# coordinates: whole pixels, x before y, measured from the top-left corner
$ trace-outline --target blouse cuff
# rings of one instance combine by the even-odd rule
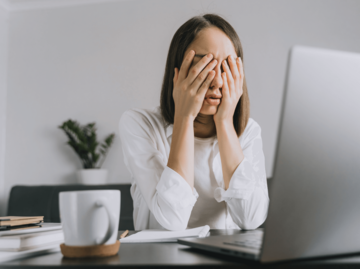
[[[182,209],[190,206],[193,207],[199,195],[194,187],[192,191],[190,186],[185,180],[182,176],[172,169],[166,166],[157,185],[156,189],[158,193],[158,195],[174,209]]]
[[[254,191],[256,182],[255,173],[254,169],[249,161],[245,157],[241,163],[238,166],[232,176],[230,182],[229,187],[226,191],[221,187],[216,188],[214,193],[214,197],[217,202],[225,201],[227,202],[233,198],[247,200],[251,197]]]

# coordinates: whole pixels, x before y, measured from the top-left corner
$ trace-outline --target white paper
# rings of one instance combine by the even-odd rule
[[[205,237],[209,234],[210,227],[207,225],[196,228],[183,230],[184,231],[179,231],[157,230],[144,230],[137,233],[133,235],[128,236],[120,240],[121,243],[129,243],[162,242],[177,242],[177,239],[181,238],[192,237]]]
[[[22,258],[25,258],[38,255],[43,254],[51,253],[60,251],[60,247],[58,243],[54,244],[51,244],[34,249],[24,251],[16,252],[10,252],[0,251],[0,262],[4,262],[8,261],[15,260]]]
[[[36,233],[41,232],[54,230],[58,230],[62,229],[62,227],[60,223],[41,223],[42,227],[30,228],[26,229],[22,229],[16,230],[17,229],[11,230],[6,230],[0,231],[0,237],[4,235],[17,235],[31,233]]]

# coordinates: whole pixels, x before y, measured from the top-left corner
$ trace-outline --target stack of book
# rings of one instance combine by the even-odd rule
[[[0,262],[3,262],[35,255],[57,251],[60,251],[59,245],[64,242],[64,238],[61,224],[57,223],[43,223],[43,217],[0,217]]]
[[[0,217],[0,231],[7,230],[15,229],[19,229],[32,228],[41,227],[41,223],[43,223],[43,216],[28,217],[12,216],[7,216],[5,217]]]

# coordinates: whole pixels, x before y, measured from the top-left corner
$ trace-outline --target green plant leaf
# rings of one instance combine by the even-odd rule
[[[96,168],[99,162],[98,168],[100,168],[104,160],[111,145],[112,145],[115,134],[110,134],[105,138],[103,143],[99,143],[97,140],[97,136],[96,131],[97,131],[95,122],[89,123],[83,126],[82,126],[76,121],[69,119],[59,126],[57,127],[64,131],[68,139],[67,144],[73,149],[80,159],[85,169],[90,168]],[[102,157],[100,161],[101,155]]]

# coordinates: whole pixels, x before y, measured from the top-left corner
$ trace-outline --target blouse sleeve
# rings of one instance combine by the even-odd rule
[[[159,145],[157,145],[156,133],[148,120],[138,112],[134,111],[127,111],[121,117],[119,126],[119,130],[124,157],[125,163],[133,179],[139,188],[142,195],[158,223],[168,230],[182,230],[186,229],[191,213],[193,207],[197,199],[198,195],[195,189],[193,191],[187,182],[176,172],[167,166],[167,158],[164,153],[159,150]]]
[[[230,181],[229,188],[226,190],[220,187],[215,190],[215,199],[219,202],[224,201],[227,203],[229,212],[234,222],[242,229],[250,230],[258,227],[266,220],[269,201],[264,156],[262,147],[261,130],[260,126],[255,122],[253,122],[245,140],[246,142],[242,149],[245,158],[243,160],[238,166],[232,176]]]

